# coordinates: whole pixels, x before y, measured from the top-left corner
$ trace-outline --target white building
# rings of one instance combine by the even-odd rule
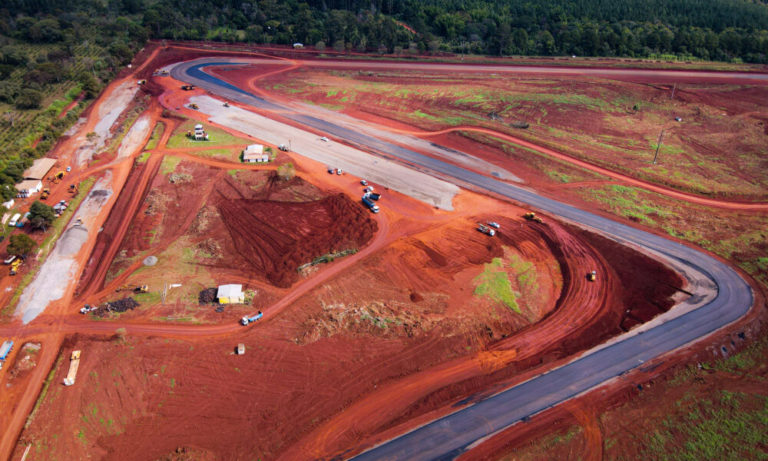
[[[35,179],[25,180],[15,185],[16,188],[19,192],[18,197],[28,197],[33,195],[39,192],[42,188],[42,181]]]
[[[241,284],[230,284],[219,286],[217,292],[217,299],[220,304],[243,304],[245,301],[244,295]]]
[[[259,144],[254,144],[246,147],[246,148],[243,152],[243,162],[248,163],[265,163],[270,161],[269,155],[264,153],[264,146]]]

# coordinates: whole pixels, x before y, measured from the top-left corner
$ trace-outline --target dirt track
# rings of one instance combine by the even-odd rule
[[[615,290],[601,280],[597,284],[584,281],[584,267],[597,267],[610,274],[611,268],[592,247],[555,224],[552,235],[553,245],[567,247],[565,258],[575,258],[562,264],[568,268],[560,310],[537,328],[500,342],[490,350],[468,360],[451,362],[381,387],[375,393],[363,397],[350,408],[322,425],[290,450],[311,449],[313,453],[330,453],[357,443],[360,435],[394,422],[403,417],[402,409],[426,395],[419,405],[438,406],[446,400],[446,394],[429,395],[451,383],[462,383],[447,391],[448,395],[457,395],[466,389],[467,379],[501,370],[518,361],[530,360],[535,356],[539,345],[564,350],[583,346],[573,344],[562,346],[561,339],[566,335],[585,330],[595,324],[597,311],[617,295]],[[350,205],[343,200],[329,199],[304,216],[306,226],[294,226],[297,234],[287,237],[274,229],[286,227],[278,221],[266,222],[275,211],[281,216],[293,207],[242,199],[240,203],[224,202],[222,210],[228,215],[238,217],[231,224],[236,247],[239,228],[252,224],[266,230],[263,237],[273,247],[288,248],[295,239],[308,237],[309,221],[316,221],[327,228],[335,216],[351,214],[352,218],[347,225],[357,228],[360,207],[351,212]],[[286,309],[299,298],[387,245],[391,238],[391,216],[384,212],[377,220],[379,229],[370,244],[355,256],[336,262],[314,276],[297,284],[289,294],[272,305],[265,312],[269,318]],[[83,323],[83,319],[73,315],[61,316],[64,312],[72,312],[73,306],[61,305],[55,310],[49,310],[35,324],[22,331],[26,335],[50,331],[53,326],[61,334],[78,331],[109,335],[115,331],[116,324]],[[209,337],[217,334],[228,335],[240,329],[237,325],[224,325],[195,327],[136,323],[125,325],[129,334]],[[141,194],[132,194],[115,217],[114,243],[104,242],[106,252],[114,255],[128,228],[128,222],[142,200]],[[143,171],[128,181],[127,190],[144,192],[159,164],[161,155],[153,155]],[[96,294],[103,283],[103,277],[112,258],[94,268],[83,289],[83,293]],[[20,427],[20,422],[33,401],[35,385],[21,399],[22,404],[6,427]],[[54,359],[61,336],[59,335],[44,347],[47,366],[42,362],[36,377],[41,377]],[[266,270],[275,260],[267,253],[250,255],[259,270]],[[149,443],[151,436],[156,435],[157,428],[148,432],[130,432],[126,434]],[[130,436],[106,444],[110,446],[127,448],[132,445]],[[0,453],[9,453],[11,440],[6,431]],[[329,249],[340,240],[337,235],[322,237]],[[242,213],[251,205],[267,205],[257,213]],[[201,160],[210,166],[226,168],[230,165]],[[361,241],[374,230],[365,227],[360,234]],[[22,333],[15,329],[0,329],[4,333]],[[370,414],[370,420],[360,421],[361,414]],[[302,451],[289,451],[285,456],[300,455]],[[194,383],[194,376],[184,375],[190,383]],[[126,172],[124,164],[112,166]],[[294,207],[293,212],[300,214],[302,207]],[[241,240],[240,248],[247,246],[247,240]],[[614,322],[620,317],[612,314]],[[111,217],[106,225],[113,225]],[[206,444],[213,444],[209,437]],[[170,130],[166,130],[166,141]],[[401,392],[403,388],[412,392]]]

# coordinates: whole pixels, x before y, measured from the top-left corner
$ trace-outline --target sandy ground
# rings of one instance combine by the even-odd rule
[[[382,185],[445,210],[453,210],[452,199],[459,190],[457,186],[398,164],[333,141],[325,142],[320,140],[320,135],[291,126],[236,107],[225,108],[219,100],[206,96],[196,96],[189,99],[198,105],[201,112],[209,115],[209,121],[232,128],[268,143],[276,145],[290,143],[292,151],[335,168],[341,168],[346,172]]]
[[[110,129],[119,116],[134,97],[138,90],[138,86],[133,80],[128,80],[116,88],[109,94],[107,99],[99,106],[98,113],[98,121],[93,130],[96,135],[89,139],[87,133],[81,131],[78,136],[75,144],[79,146],[74,153],[72,161],[76,165],[81,167],[87,164],[100,150],[104,148],[110,136]]]
[[[99,180],[78,210],[77,217],[83,220],[84,225],[73,225],[64,231],[56,245],[42,266],[35,280],[25,289],[20,298],[16,310],[16,315],[22,315],[22,321],[26,324],[35,319],[46,307],[51,302],[62,298],[78,272],[79,264],[76,257],[89,237],[89,232],[95,233],[99,230],[88,230],[88,222],[92,220],[101,212],[103,207],[112,194],[111,185],[112,174],[108,173],[105,177]]]
[[[138,118],[123,139],[117,153],[117,158],[119,159],[124,158],[133,154],[141,142],[148,137],[152,127],[151,118],[147,113]]]

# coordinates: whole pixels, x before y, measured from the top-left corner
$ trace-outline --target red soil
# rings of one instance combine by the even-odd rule
[[[298,279],[296,268],[320,255],[350,248],[358,248],[370,240],[377,227],[368,215],[368,211],[358,204],[353,202],[345,194],[337,194],[318,201],[298,203],[243,199],[235,200],[223,200],[218,203],[218,210],[228,231],[238,258],[233,261],[233,265],[245,264],[258,274],[263,274],[270,282],[279,287],[288,287]]]

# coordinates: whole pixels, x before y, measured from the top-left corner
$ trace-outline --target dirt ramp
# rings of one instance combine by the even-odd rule
[[[288,287],[298,279],[297,267],[324,254],[362,246],[370,240],[378,227],[363,207],[341,193],[318,200],[307,202],[285,202],[255,199],[221,200],[217,205],[218,211],[231,239],[229,243],[234,247],[234,254],[239,255],[237,265],[242,262],[254,272],[256,276],[261,275],[277,287]]]

